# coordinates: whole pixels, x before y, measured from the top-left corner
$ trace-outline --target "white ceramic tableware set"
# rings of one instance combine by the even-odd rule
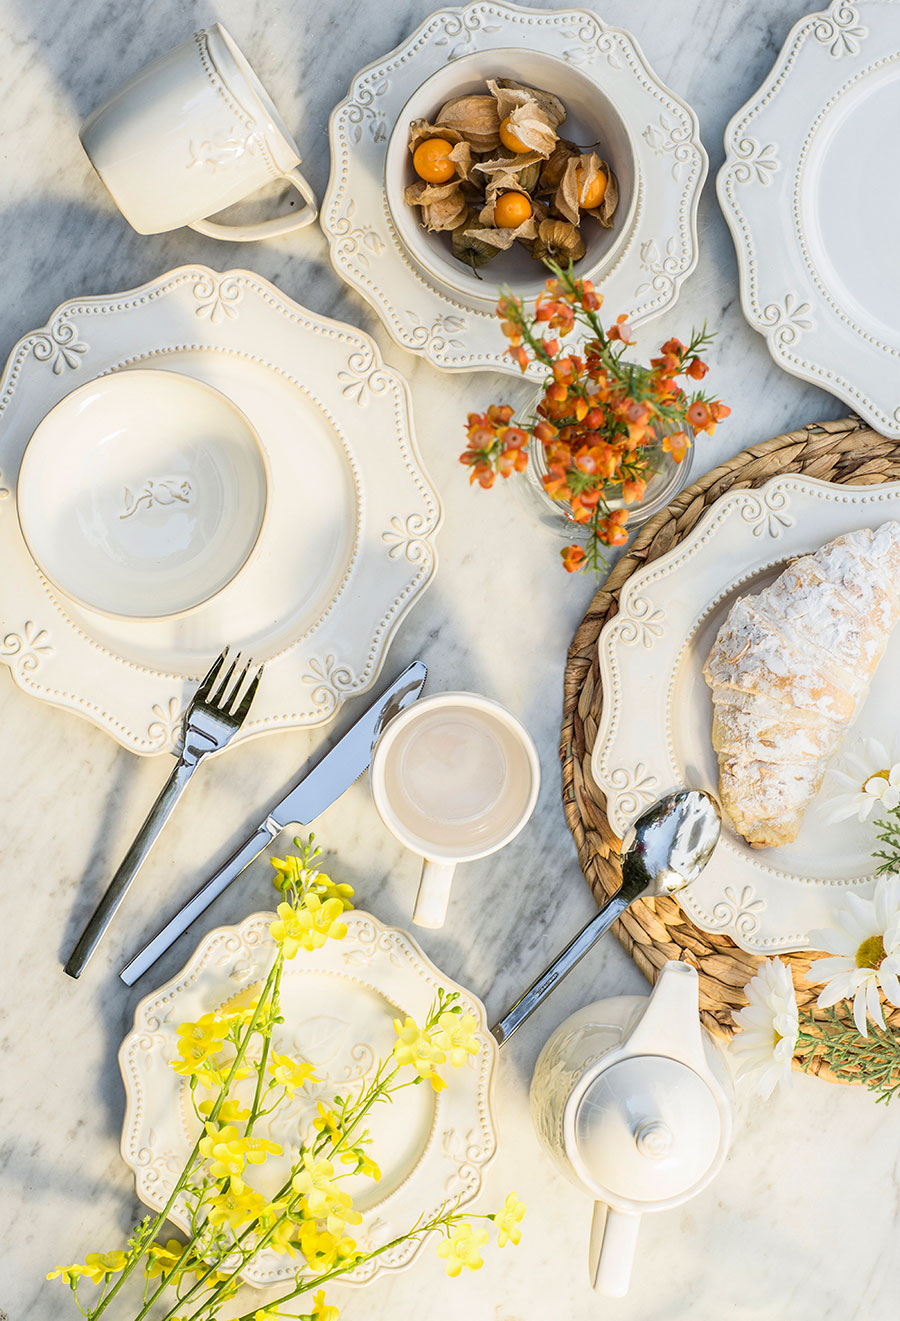
[[[250,648],[267,666],[258,699],[234,739],[331,720],[346,700],[373,685],[398,623],[434,575],[440,506],[415,449],[408,386],[363,333],[306,311],[252,272],[183,267],[124,294],[71,301],[14,348],[4,376],[3,477],[14,481],[17,520],[2,520],[0,546],[6,573],[1,657],[22,689],[88,717],[136,753],[174,752],[195,678],[227,641]],[[451,257],[446,234],[427,234],[403,197],[410,175],[408,123],[500,76],[554,91],[568,107],[567,135],[586,145],[601,142],[620,184],[615,227],[590,231],[582,268],[616,313],[640,323],[670,307],[697,260],[696,210],[708,163],[694,112],[651,71],[633,38],[584,11],[544,11],[479,0],[463,9],[438,10],[395,50],[357,74],[330,118],[332,173],[321,217],[336,272],[373,305],[395,342],[446,370],[513,369],[494,317],[498,281],[534,297],[544,278],[524,252],[504,253],[480,279]],[[865,174],[879,168],[880,131],[897,105],[900,6],[838,0],[796,24],[766,84],[729,124],[718,193],[738,248],[745,313],[786,369],[828,386],[889,435],[900,435],[896,261],[890,207],[874,218],[863,204]],[[598,1291],[619,1296],[627,1289],[640,1213],[675,1207],[708,1185],[726,1156],[730,1131],[729,1083],[717,1050],[699,1025],[696,974],[686,964],[667,964],[649,1001],[627,996],[585,1007],[560,1026],[540,1053],[531,1093],[536,1128],[556,1167],[596,1201],[589,1270]],[[80,132],[85,151],[124,217],[142,235],[189,227],[209,237],[245,242],[281,236],[314,223],[318,211],[292,135],[234,39],[216,23],[147,66],[94,111]],[[423,862],[412,921],[429,928],[443,924],[455,865],[492,854],[522,830],[536,805],[541,769],[530,736],[505,708],[479,694],[449,692],[410,703],[367,745],[374,801],[385,827]],[[807,481],[727,497],[707,552],[712,517],[623,598],[600,643],[607,726],[595,742],[593,772],[620,835],[647,801],[684,776],[668,762],[674,746],[696,761],[682,725],[664,748],[634,744],[620,706],[651,701],[640,656],[662,701],[658,654],[695,637],[711,597],[728,598],[730,556],[746,568],[748,544],[758,549],[760,573],[772,570],[771,539],[803,550],[806,503],[838,519],[857,516],[844,494],[838,511]],[[752,948],[791,948],[806,917],[737,896],[729,840],[724,859],[684,900],[694,921]],[[487,1068],[453,1104],[460,1134],[487,1114],[477,1151],[444,1143],[443,1187],[490,1159],[495,1143],[487,1099],[495,1044],[475,1001]],[[434,971],[408,937],[354,914],[354,967],[390,948],[397,995],[419,996]],[[674,625],[651,591],[696,554],[697,600]],[[250,223],[218,214],[279,182],[296,190],[303,205]],[[131,1147],[154,1148],[130,1113],[146,1082],[124,1046]],[[298,521],[292,492],[307,484],[319,497]],[[192,961],[201,973],[221,933],[211,934]],[[423,1176],[424,1160],[397,1164],[399,1181]],[[160,1097],[157,1130],[167,1134],[172,1098]],[[614,666],[617,645],[630,647],[629,665]],[[866,231],[866,262],[859,262],[857,234]]]

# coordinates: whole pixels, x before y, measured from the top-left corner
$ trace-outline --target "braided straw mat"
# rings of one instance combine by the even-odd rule
[[[617,891],[621,883],[619,843],[606,818],[604,796],[591,779],[590,762],[603,702],[596,642],[604,624],[617,613],[620,590],[633,572],[669,551],[690,533],[703,514],[725,491],[757,487],[777,474],[796,473],[836,483],[868,485],[900,480],[900,444],[884,438],[854,418],[812,425],[754,446],[716,468],[683,491],[641,531],[593,599],[569,649],[565,677],[561,750],[564,810],[577,847],[581,867],[599,904]],[[701,1020],[716,1037],[729,1040],[735,1031],[732,1014],[747,1002],[743,989],[761,959],[740,949],[728,937],[700,930],[682,912],[673,898],[636,901],[612,928],[623,946],[652,983],[670,958],[689,962],[699,971]],[[781,954],[791,965],[799,1005],[824,1023],[826,1014],[815,1007],[817,991],[806,979],[813,956],[812,952]],[[803,1066],[825,1077],[832,1076],[817,1056]],[[886,1015],[891,1026],[900,1029],[900,1008]]]

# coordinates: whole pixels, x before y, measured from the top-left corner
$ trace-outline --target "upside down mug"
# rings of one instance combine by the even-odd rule
[[[523,726],[498,703],[474,693],[450,692],[423,699],[390,721],[376,745],[371,762],[371,784],[376,807],[387,829],[424,860],[412,921],[421,926],[435,928],[443,926],[455,865],[489,855],[514,839],[531,815],[539,792],[540,766],[535,746]]]
[[[316,198],[299,169],[300,157],[295,141],[253,70],[225,28],[217,23],[203,30],[142,70],[94,111],[80,129],[82,145],[109,193],[133,228],[143,234],[163,233],[186,225],[206,235],[234,241],[248,241],[278,236],[312,223],[317,218]],[[246,198],[272,180],[287,180],[300,192],[306,205],[299,211],[269,220],[233,226],[206,218]]]

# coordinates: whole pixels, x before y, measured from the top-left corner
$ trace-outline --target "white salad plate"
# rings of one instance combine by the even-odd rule
[[[465,1205],[479,1194],[485,1169],[497,1150],[490,1095],[497,1051],[480,1001],[439,972],[407,934],[359,910],[346,913],[347,936],[285,962],[281,993],[284,1022],[275,1029],[273,1047],[313,1063],[316,1076],[253,1130],[286,1148],[253,1172],[252,1185],[271,1196],[283,1182],[297,1137],[312,1132],[319,1100],[327,1105],[335,1094],[358,1094],[369,1084],[381,1058],[389,1056],[396,1037],[392,1020],[410,1015],[422,1024],[440,989],[459,992],[462,1011],[477,1018],[480,1052],[460,1068],[444,1068],[447,1088],[438,1094],[428,1085],[405,1088],[370,1112],[371,1154],[383,1172],[378,1183],[359,1175],[346,1182],[363,1222],[347,1229],[360,1248],[368,1251],[404,1234],[422,1215],[431,1216],[451,1200]],[[187,1081],[169,1067],[178,1056],[177,1026],[261,989],[276,950],[268,929],[275,914],[252,915],[239,926],[218,928],[204,938],[181,974],[138,1004],[133,1028],[118,1052],[127,1097],[121,1151],[135,1175],[137,1195],[153,1210],[163,1208],[199,1133]],[[423,1244],[406,1241],[342,1278],[358,1284],[409,1265]],[[297,1261],[269,1250],[245,1271],[246,1282],[262,1287],[294,1278]],[[169,1215],[182,1229],[188,1226],[184,1202],[178,1199]]]
[[[605,26],[592,12],[577,9],[539,10],[480,0],[466,7],[437,10],[404,43],[354,77],[348,96],[335,107],[330,119],[332,170],[321,218],[336,271],[371,304],[398,345],[425,356],[436,367],[452,370],[486,369],[520,371],[509,358],[491,305],[496,288],[490,264],[482,269],[486,297],[467,295],[464,266],[459,290],[443,284],[412,258],[392,221],[385,190],[385,168],[389,139],[399,116],[420,85],[451,62],[478,52],[537,52],[555,58],[597,84],[621,116],[634,151],[634,200],[628,230],[596,284],[613,316],[624,313],[635,324],[669,308],[697,261],[696,210],[708,166],[695,113],[655,76],[629,33]]]
[[[603,709],[591,759],[592,779],[605,796],[610,827],[620,836],[647,805],[679,785],[718,792],[718,764],[711,740],[712,702],[701,669],[727,613],[738,597],[758,592],[779,574],[788,560],[814,550],[842,533],[900,518],[900,483],[858,488],[796,476],[776,477],[758,489],[729,492],[718,498],[684,542],[628,578],[621,594],[618,613],[603,627],[598,642]],[[738,946],[757,954],[808,948],[809,932],[833,925],[834,911],[850,893],[867,894],[876,880],[871,850],[876,846],[871,822],[831,821],[828,801],[835,791],[828,773],[820,793],[807,810],[796,841],[774,849],[752,849],[724,819],[721,842],[700,878],[678,895],[679,904],[700,928],[729,936]],[[833,764],[867,737],[889,743],[900,726],[896,690],[900,661],[900,630],[894,631],[865,701]]]
[[[259,538],[265,514],[267,494],[266,460],[255,432],[241,412],[218,391],[187,376],[159,370],[127,370],[96,379],[65,396],[39,424],[26,449],[19,472],[15,498],[21,530],[35,561],[63,593],[88,608],[130,618],[163,618],[183,613],[210,599],[242,570]]]
[[[896,216],[900,207],[900,182],[884,153],[900,119],[900,5],[879,0],[836,0],[827,10],[805,16],[793,28],[766,82],[729,123],[725,136],[726,160],[718,176],[718,195],[737,248],[744,316],[764,336],[773,357],[785,369],[836,394],[882,434],[900,438],[900,267],[897,260]]]
[[[203,267],[183,267],[128,293],[70,301],[13,349],[0,385],[0,517],[0,556],[4,567],[0,617],[0,656],[22,690],[85,715],[137,754],[174,749],[183,710],[196,681],[226,642],[267,664],[252,713],[235,738],[328,720],[347,697],[365,691],[375,680],[396,627],[436,569],[434,536],[440,520],[440,505],[416,451],[408,386],[397,372],[385,366],[372,340],[358,330],[303,309],[261,278],[245,270],[219,274]],[[159,369],[184,374],[218,390],[244,414],[259,437],[268,465],[268,500],[260,541],[245,569],[208,602],[175,619],[115,619],[67,600],[38,568],[22,536],[13,506],[18,474],[31,435],[55,404],[82,384],[124,368]]]

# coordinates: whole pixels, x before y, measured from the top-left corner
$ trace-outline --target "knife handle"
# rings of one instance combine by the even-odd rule
[[[166,952],[174,942],[232,881],[267,847],[280,831],[281,827],[270,817],[236,851],[223,865],[119,973],[121,980],[129,987]]]

